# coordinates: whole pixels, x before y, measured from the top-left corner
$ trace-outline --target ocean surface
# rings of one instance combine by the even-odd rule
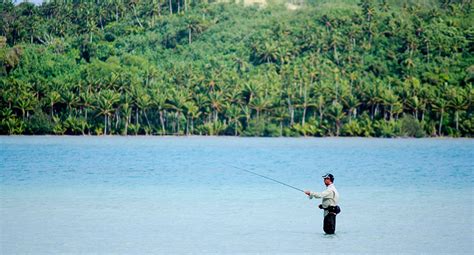
[[[351,138],[243,138],[221,137],[22,137],[0,137],[0,254],[156,254],[261,253],[274,254],[297,253],[336,253],[473,254],[474,233],[473,209],[474,139],[373,139]],[[327,172],[334,174],[342,211],[338,216],[336,235],[325,235],[322,229],[322,211],[317,208],[318,200],[309,200],[304,193],[231,167],[244,168],[306,190],[321,191],[325,188],[321,176]]]

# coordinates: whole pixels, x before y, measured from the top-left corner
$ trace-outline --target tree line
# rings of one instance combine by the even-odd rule
[[[1,0],[0,5],[0,134],[143,135],[319,136],[414,137],[437,136],[471,137],[474,133],[473,98],[474,64],[473,51],[474,20],[472,1],[438,0],[422,5],[409,1],[364,0],[358,1],[337,1],[331,6],[328,1],[298,2],[298,10],[289,10],[284,3],[270,2],[264,7],[230,3],[182,0],[154,1],[48,1],[39,6],[27,2],[16,5],[11,1]]]

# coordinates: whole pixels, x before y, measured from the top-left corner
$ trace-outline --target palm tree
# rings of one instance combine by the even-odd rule
[[[274,110],[273,114],[273,118],[277,121],[279,122],[280,130],[280,136],[283,136],[283,124],[285,120],[289,117],[288,112],[285,108],[286,107],[278,107]]]
[[[319,123],[322,123],[323,119],[323,116],[326,110],[326,106],[327,102],[326,97],[325,99],[324,95],[320,94],[316,99],[315,106],[317,107],[319,115]]]
[[[180,132],[180,127],[181,115],[185,109],[185,105],[186,103],[189,99],[189,95],[183,90],[172,90],[171,106],[175,111],[176,115],[177,133],[178,135]]]
[[[261,86],[256,82],[246,82],[243,87],[242,90],[242,94],[245,99],[246,99],[246,103],[248,103],[253,100],[253,99],[261,90]]]
[[[34,94],[24,94],[17,98],[15,108],[21,110],[22,114],[23,121],[25,121],[25,118],[27,118],[28,112],[33,110],[35,105],[35,98]]]
[[[362,12],[366,18],[368,22],[371,22],[372,18],[376,11],[375,6],[375,5],[372,0],[362,0],[359,4],[359,5],[362,9]]]
[[[83,108],[85,117],[85,121],[88,123],[88,111],[94,107],[94,98],[93,94],[88,92],[83,92],[85,93],[80,93],[79,98],[80,96],[81,102],[82,100],[81,104]],[[89,135],[90,134],[90,130],[88,130]]]
[[[160,122],[161,128],[161,134],[164,135],[166,134],[165,123],[165,118],[164,120],[165,113],[165,109],[167,105],[166,103],[168,99],[165,93],[159,91],[155,91],[157,92],[151,94],[152,96],[151,101],[152,99],[152,106],[156,108],[159,113]]]
[[[234,104],[228,103],[226,106],[226,114],[229,119],[229,125],[234,124],[234,136],[237,136],[239,128],[241,128],[242,125],[240,121],[239,122],[239,118],[243,117],[242,111],[240,107]]]
[[[342,101],[345,107],[348,109],[349,122],[350,124],[352,120],[352,116],[354,116],[354,118],[357,118],[357,109],[358,107],[361,103],[359,99],[355,96],[352,94],[350,94],[342,98]]]
[[[78,107],[79,102],[79,97],[71,91],[65,91],[62,95],[62,102],[66,104],[68,113],[71,114],[72,114],[73,108],[74,110],[77,105]]]
[[[224,103],[224,99],[223,95],[221,91],[217,91],[209,93],[209,97],[210,105],[213,110],[214,120],[214,122],[217,122],[218,118],[218,115],[221,111]]]
[[[54,104],[60,102],[61,96],[58,92],[54,91],[53,91],[49,93],[48,92],[47,98],[50,108],[50,115],[51,119],[52,119],[54,112]]]
[[[445,111],[448,106],[448,104],[446,100],[442,98],[439,98],[435,100],[437,101],[432,102],[431,107],[432,105],[433,110],[438,113],[440,117],[438,131],[438,135],[441,136],[442,136],[441,130],[442,132],[443,119]]]
[[[276,44],[272,41],[268,41],[263,43],[263,45],[258,45],[254,46],[254,48],[256,52],[256,54],[259,59],[259,63],[265,63],[275,62],[278,58],[278,48]]]
[[[104,117],[104,135],[107,135],[107,129],[109,122],[109,118],[112,114],[114,111],[114,104],[118,102],[120,98],[119,94],[111,90],[103,90],[98,93],[96,97],[96,106],[98,110],[99,110],[98,115],[103,115]]]
[[[194,120],[198,118],[201,114],[201,113],[199,110],[199,108],[194,101],[193,102],[192,100],[185,103],[186,112],[187,116],[186,135],[189,135],[194,133]]]
[[[363,88],[363,92],[366,99],[365,100],[370,108],[371,106],[370,114],[371,120],[373,120],[375,115],[376,115],[378,110],[378,106],[381,100],[380,95],[379,86],[377,82],[374,83],[376,84],[370,84],[372,85],[366,84]]]
[[[142,114],[145,116],[145,120],[147,121],[148,128],[152,129],[151,128],[146,111],[152,104],[151,97],[145,92],[136,98],[136,104],[138,108],[139,109],[140,109]]]
[[[140,0],[130,0],[129,2],[129,6],[132,8],[134,16],[137,22],[142,29],[143,27],[143,26],[140,21],[138,17],[137,11],[137,7],[140,3]]]
[[[424,107],[423,104],[422,100],[420,100],[418,96],[414,95],[416,96],[409,97],[406,102],[406,103],[413,111],[413,115],[417,121],[418,119],[419,121],[418,114],[419,110],[423,108]]]
[[[121,109],[122,113],[125,118],[125,122],[124,124],[125,126],[122,132],[122,136],[123,135],[127,136],[128,132],[128,124],[129,126],[132,111],[129,102],[126,102],[121,105]]]
[[[336,130],[336,136],[339,136],[339,132],[342,125],[342,121],[345,116],[345,112],[343,110],[343,106],[336,102],[329,108],[328,116],[334,121]]]
[[[468,108],[468,103],[465,95],[463,90],[459,89],[460,90],[455,90],[451,97],[450,98],[448,105],[454,110],[455,116],[456,130],[459,131],[459,112]]]
[[[307,81],[306,83],[305,81],[300,81],[304,84],[300,87],[301,96],[298,101],[300,101],[299,102],[296,106],[303,109],[302,117],[301,121],[301,125],[304,126],[305,124],[306,117],[308,108],[315,105],[314,102],[311,102],[311,98],[312,99],[309,94]]]
[[[269,97],[263,96],[257,96],[250,102],[249,103],[249,107],[255,110],[256,112],[256,118],[258,122],[260,119],[260,112],[262,112],[267,109],[272,105],[272,101]]]
[[[335,62],[339,64],[339,61],[337,49],[340,45],[342,42],[340,41],[342,41],[340,33],[336,32],[332,32],[330,37],[329,40],[329,45],[333,50],[333,55]]]
[[[398,103],[399,103],[399,98],[397,95],[396,96],[392,90],[388,89],[389,90],[384,90],[381,100],[384,106],[388,107],[389,117],[389,121],[391,121],[393,117],[394,110],[394,106]]]
[[[186,25],[188,32],[188,43],[191,44],[192,42],[192,34],[198,34],[202,32],[205,28],[204,21],[202,20],[198,17],[188,16],[187,20],[186,21]]]

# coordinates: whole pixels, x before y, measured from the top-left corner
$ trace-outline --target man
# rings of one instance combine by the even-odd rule
[[[334,234],[336,225],[336,216],[340,211],[338,204],[339,200],[339,195],[333,183],[334,181],[334,176],[328,173],[323,176],[324,180],[324,184],[325,184],[327,188],[324,192],[320,192],[304,191],[309,197],[309,199],[316,198],[322,198],[322,202],[319,206],[320,209],[324,209],[324,224],[323,229],[326,234]]]

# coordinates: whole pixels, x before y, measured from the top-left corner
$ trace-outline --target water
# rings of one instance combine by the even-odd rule
[[[156,254],[197,253],[350,253],[467,253],[473,254],[473,161],[474,141],[467,139],[305,139],[278,138],[130,137],[0,137],[0,254],[104,253],[123,254],[151,253]],[[258,172],[302,189],[324,190],[321,174],[331,171],[335,176],[335,184],[341,196],[342,213],[337,218],[336,235],[324,235],[322,229],[322,212],[317,208],[318,200],[308,200],[303,193],[224,165],[230,164]]]

